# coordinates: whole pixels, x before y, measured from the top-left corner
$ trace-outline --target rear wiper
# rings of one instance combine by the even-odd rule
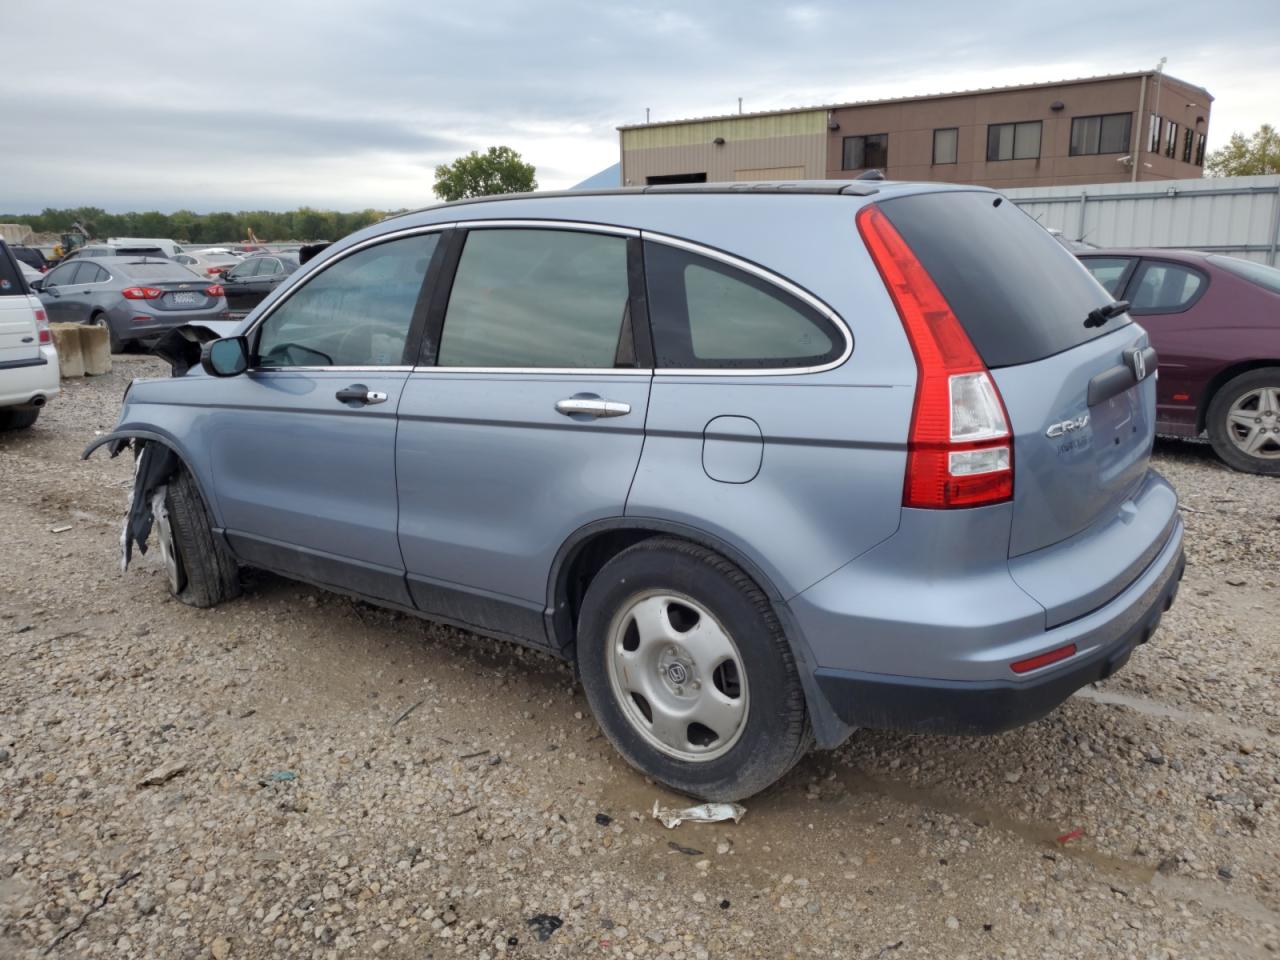
[[[1119,300],[1103,306],[1096,308],[1089,313],[1084,322],[1086,328],[1098,327],[1102,326],[1112,318],[1127,311],[1130,307],[1130,302],[1126,300]]]

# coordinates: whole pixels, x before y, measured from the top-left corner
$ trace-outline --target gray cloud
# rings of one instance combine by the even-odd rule
[[[317,205],[342,208],[415,205],[430,199],[431,168],[473,148],[509,143],[539,167],[542,186],[565,187],[617,159],[616,125],[641,121],[648,106],[657,120],[733,111],[740,95],[751,110],[1134,70],[1168,56],[1170,73],[1208,88],[1217,98],[1210,129],[1211,147],[1235,129],[1280,120],[1268,92],[1280,88],[1280,38],[1264,27],[1274,21],[1274,0],[1227,0],[1190,22],[1167,4],[1082,1],[1066,6],[993,7],[985,12],[939,0],[911,3],[675,3],[489,2],[447,7],[404,0],[373,0],[360,5],[226,0],[206,22],[194,23],[188,5],[129,6],[69,0],[53,12],[28,3],[6,13],[7,33],[39,41],[6,44],[6,83],[0,87],[0,115],[8,135],[0,152],[0,208],[34,209],[78,203],[125,208]]]

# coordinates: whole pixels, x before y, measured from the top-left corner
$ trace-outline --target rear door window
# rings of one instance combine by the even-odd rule
[[[1086,268],[1113,298],[1119,299],[1131,268],[1135,262],[1134,258],[1120,257],[1086,257],[1080,259]]]
[[[517,229],[479,229],[468,232],[453,282],[443,326],[437,364],[444,367],[609,369],[629,352],[621,338],[630,337],[629,294],[626,241],[623,237],[565,230]]]
[[[27,287],[15,260],[6,246],[0,246],[0,296],[25,296],[27,292]]]
[[[972,191],[940,191],[884,200],[879,206],[916,255],[948,303],[986,364],[991,368],[1030,363],[1061,352],[1111,332],[1131,322],[1124,313],[1097,327],[1084,326],[1090,311],[1113,300],[1095,283],[1081,263],[1033,219],[997,193]]]
[[[1137,315],[1181,312],[1189,308],[1202,294],[1207,282],[1203,274],[1190,267],[1165,261],[1143,261],[1129,287],[1129,297],[1131,304],[1131,312]]]
[[[645,246],[645,273],[657,368],[703,369],[730,368],[773,368],[817,366],[835,359],[844,351],[844,336],[815,309],[770,281],[718,260],[667,244],[647,242]]]

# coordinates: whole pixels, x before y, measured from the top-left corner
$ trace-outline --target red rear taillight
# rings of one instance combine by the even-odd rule
[[[45,310],[41,309],[36,309],[34,313],[37,325],[38,333],[38,340],[39,344],[48,344],[52,343],[52,337],[47,314]]]
[[[212,284],[204,290],[205,295],[212,298],[223,297],[225,292],[223,287],[219,284]]]
[[[145,287],[130,287],[123,290],[122,294],[125,298],[133,300],[146,300],[157,299],[163,295],[163,291],[157,288]]]
[[[1007,414],[994,380],[940,290],[882,210],[871,204],[857,214],[857,226],[898,311],[918,364],[918,381],[908,443],[908,453],[903,506],[939,509],[985,505],[1013,499],[1013,454]]]
[[[225,267],[212,266],[206,268],[206,274],[209,276],[217,276],[224,272]]]

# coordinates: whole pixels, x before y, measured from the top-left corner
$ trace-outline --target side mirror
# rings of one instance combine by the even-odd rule
[[[44,279],[38,279],[30,282],[29,285],[32,290],[36,292],[41,292],[44,288]]]
[[[201,365],[206,372],[215,377],[230,377],[244,373],[248,368],[249,355],[247,341],[243,335],[210,341],[201,348]]]

